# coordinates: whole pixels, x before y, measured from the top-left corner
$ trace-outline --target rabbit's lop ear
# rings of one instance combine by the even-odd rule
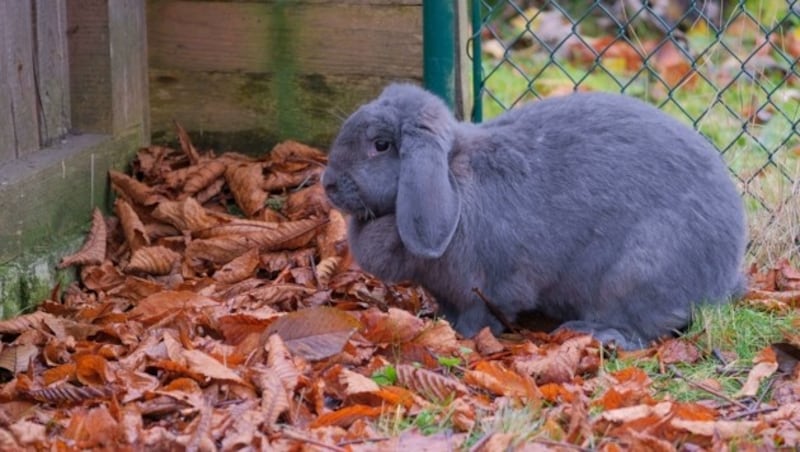
[[[438,98],[417,88],[420,103],[413,102],[406,104],[410,109],[401,108],[401,114],[406,115],[402,122],[399,147],[400,165],[396,203],[396,218],[399,235],[407,250],[418,257],[435,258],[443,255],[454,235],[458,224],[460,211],[460,197],[449,167],[448,156],[453,145],[453,130],[455,121],[448,109]]]

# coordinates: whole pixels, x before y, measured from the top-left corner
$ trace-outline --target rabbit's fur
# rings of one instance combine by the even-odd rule
[[[538,101],[479,125],[457,122],[443,102],[433,95],[411,84],[389,85],[377,99],[359,108],[344,124],[331,149],[322,182],[333,204],[349,215],[349,244],[359,266],[387,281],[410,280],[425,286],[437,299],[444,315],[462,335],[471,336],[487,325],[497,334],[504,324],[490,312],[487,301],[511,320],[527,312],[558,320],[563,327],[592,333],[602,341],[614,341],[623,348],[637,348],[688,325],[693,304],[704,302],[724,302],[745,288],[741,270],[746,235],[742,202],[717,151],[698,133],[649,105],[626,96],[606,94],[577,94]]]

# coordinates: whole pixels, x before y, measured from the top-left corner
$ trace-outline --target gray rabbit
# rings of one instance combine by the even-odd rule
[[[569,329],[591,333],[604,342],[613,341],[622,348],[637,348],[688,325],[693,304],[725,302],[746,288],[741,270],[746,238],[743,205],[717,151],[701,135],[651,106],[626,96],[596,93],[544,99],[479,125],[459,122],[436,96],[410,84],[389,85],[377,99],[361,107],[345,122],[329,153],[329,164],[322,178],[327,195],[335,206],[349,215],[349,244],[361,268],[389,281],[409,280],[423,285],[437,298],[443,314],[463,336],[471,336],[487,325],[497,334],[505,325],[489,309],[512,321],[522,314],[552,319]]]

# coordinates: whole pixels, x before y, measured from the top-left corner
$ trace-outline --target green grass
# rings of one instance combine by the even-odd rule
[[[780,342],[784,339],[784,334],[793,330],[800,317],[796,312],[784,315],[762,311],[750,307],[734,304],[719,306],[705,306],[696,311],[695,320],[683,337],[695,343],[701,352],[702,357],[699,362],[688,364],[676,364],[675,366],[686,379],[696,383],[711,379],[716,380],[721,386],[721,393],[731,396],[739,390],[753,364],[753,358],[763,349],[773,343]],[[613,372],[632,366],[642,369],[650,375],[657,397],[683,401],[696,401],[717,398],[707,391],[694,387],[668,370],[662,373],[656,357],[644,359],[613,359],[605,362],[604,371]],[[723,365],[712,353],[716,350],[731,360]]]

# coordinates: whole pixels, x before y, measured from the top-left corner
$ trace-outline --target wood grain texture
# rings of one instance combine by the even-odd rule
[[[39,128],[40,142],[42,146],[48,146],[55,140],[65,135],[70,127],[69,84],[69,73],[67,39],[67,21],[66,0],[35,0],[35,39],[37,86],[38,97],[40,106],[39,115]]]
[[[38,115],[33,52],[32,0],[0,1],[0,38],[0,56],[4,61],[4,72],[2,80],[8,85],[8,95],[10,102],[12,129],[12,141],[15,155],[19,156],[37,150],[39,146]]]
[[[148,12],[150,63],[153,68],[206,71],[270,73],[279,69],[275,64],[281,57],[275,53],[285,52],[290,54],[296,71],[303,73],[319,73],[327,75],[353,75],[421,77],[422,59],[421,8],[418,4],[400,4],[385,2],[378,4],[328,2],[320,3],[302,2],[282,7],[272,3],[224,2],[155,1],[150,0]],[[274,20],[282,8],[285,18],[282,23]]]
[[[133,127],[144,127],[148,107],[147,90],[147,45],[145,5],[141,0],[114,0],[109,2],[108,10],[110,53],[112,112],[112,132],[117,133]]]
[[[68,47],[69,51],[69,70],[71,101],[71,124],[76,131],[82,133],[110,133],[112,129],[111,66],[109,51],[108,8],[108,0],[67,0]]]
[[[9,78],[7,64],[4,57],[4,49],[0,47],[0,165],[16,158],[16,146],[14,133],[11,98],[9,84],[1,82]],[[5,22],[5,16],[0,12],[0,38],[4,38]]]

